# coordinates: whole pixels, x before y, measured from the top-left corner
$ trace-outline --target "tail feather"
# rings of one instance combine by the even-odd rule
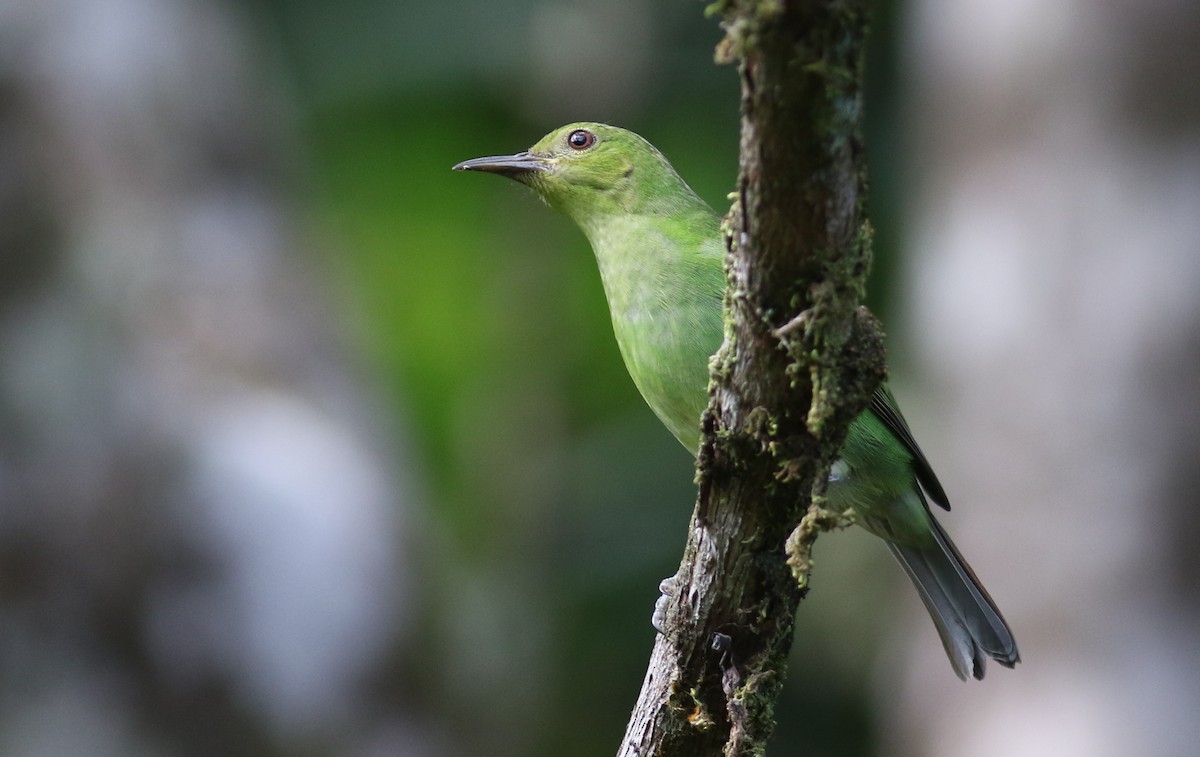
[[[924,548],[915,548],[888,541],[888,545],[916,587],[936,627],[956,674],[964,681],[969,675],[977,679],[983,679],[986,659],[990,657],[1002,665],[1011,668],[1020,660],[1013,634],[994,603],[941,526],[931,515],[937,545]]]

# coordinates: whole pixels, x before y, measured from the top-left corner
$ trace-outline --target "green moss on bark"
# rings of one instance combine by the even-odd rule
[[[860,130],[865,4],[861,2],[786,2],[782,0],[719,0],[705,11],[721,16],[725,34],[715,57],[737,63],[742,81],[741,161],[737,190],[722,228],[727,244],[726,340],[712,362],[711,401],[704,418],[705,438],[697,462],[699,496],[667,618],[667,634],[657,641],[648,676],[621,749],[621,755],[761,755],[774,726],[773,708],[783,681],[796,609],[808,588],[812,545],[818,534],[848,521],[815,505],[851,420],[864,409],[885,371],[882,337],[874,319],[859,307],[870,265],[871,228],[865,216],[866,170]]]

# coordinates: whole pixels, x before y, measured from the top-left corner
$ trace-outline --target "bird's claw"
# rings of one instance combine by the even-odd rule
[[[651,624],[659,634],[666,635],[665,627],[670,601],[674,597],[677,590],[678,576],[674,575],[662,580],[659,585],[660,596],[656,601],[651,620]]]

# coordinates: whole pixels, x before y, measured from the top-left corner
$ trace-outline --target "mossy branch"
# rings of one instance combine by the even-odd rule
[[[815,506],[851,420],[864,409],[885,371],[882,338],[875,320],[859,306],[870,262],[871,229],[866,217],[866,171],[860,131],[863,55],[867,22],[866,4],[858,0],[721,0],[707,11],[721,16],[726,35],[717,50],[718,62],[737,62],[742,82],[740,168],[736,198],[723,226],[727,249],[726,340],[714,360],[710,404],[704,418],[705,435],[698,462],[699,494],[684,555],[646,678],[619,752],[622,757],[726,755],[761,755],[774,726],[773,708],[783,682],[797,607],[807,590],[813,542],[821,531],[844,524],[844,520]]]

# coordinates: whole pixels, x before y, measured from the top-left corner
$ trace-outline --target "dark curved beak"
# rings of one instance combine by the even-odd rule
[[[548,170],[548,166],[544,160],[527,152],[522,152],[513,155],[501,156],[482,157],[464,161],[455,165],[452,170],[459,171],[478,171],[499,174],[512,177],[524,173]]]

